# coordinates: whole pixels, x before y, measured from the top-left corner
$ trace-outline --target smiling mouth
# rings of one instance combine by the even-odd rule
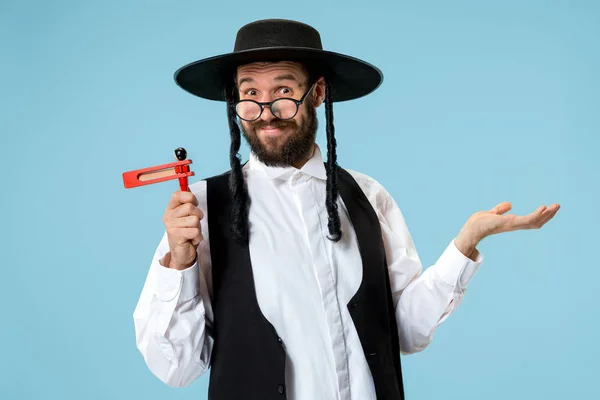
[[[275,136],[280,134],[284,129],[272,126],[267,126],[259,129],[268,136]]]

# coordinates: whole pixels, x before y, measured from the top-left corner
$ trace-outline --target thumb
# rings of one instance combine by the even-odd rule
[[[500,215],[505,213],[510,210],[511,210],[512,206],[510,202],[502,202],[490,210],[490,212],[496,214]]]

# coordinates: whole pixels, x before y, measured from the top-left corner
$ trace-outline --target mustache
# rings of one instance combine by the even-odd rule
[[[261,128],[270,127],[276,128],[278,129],[293,128],[297,127],[296,121],[291,120],[287,121],[276,119],[269,121],[260,120],[251,124],[251,128],[254,130],[263,129]]]

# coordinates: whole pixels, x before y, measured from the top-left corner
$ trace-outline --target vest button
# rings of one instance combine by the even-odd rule
[[[278,392],[281,396],[282,395],[285,393],[285,386],[283,384],[279,384],[281,385],[278,385]]]

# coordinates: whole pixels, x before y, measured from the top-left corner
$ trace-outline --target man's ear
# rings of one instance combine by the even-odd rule
[[[324,77],[320,77],[317,81],[313,90],[312,97],[313,95],[313,103],[315,107],[316,108],[320,106],[324,101],[325,97],[325,92],[326,88],[325,81]]]

